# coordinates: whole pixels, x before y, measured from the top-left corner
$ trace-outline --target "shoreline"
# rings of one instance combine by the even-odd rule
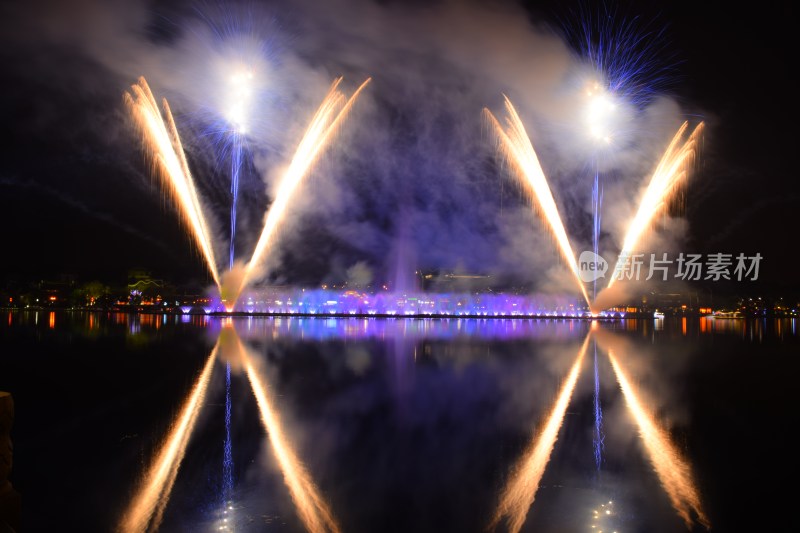
[[[148,314],[184,316],[205,316],[217,318],[273,317],[286,318],[364,318],[387,319],[481,319],[528,320],[532,319],[543,320],[613,320],[636,319],[655,319],[653,312],[599,315],[559,313],[508,314],[444,313],[369,313],[359,312],[303,313],[299,312],[237,311],[230,312],[218,311],[207,312],[197,311],[184,312],[179,309],[169,308],[165,309],[117,308],[98,309],[90,308],[67,308],[45,307],[11,308],[5,307],[0,310],[5,311],[14,311],[33,312],[42,311],[139,314]],[[700,318],[705,315],[696,314],[692,315],[667,315],[671,317],[695,317]]]

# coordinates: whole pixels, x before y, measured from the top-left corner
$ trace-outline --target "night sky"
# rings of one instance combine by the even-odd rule
[[[259,101],[266,118],[254,132],[241,188],[239,250],[252,250],[277,171],[290,156],[303,128],[331,80],[342,74],[348,94],[369,75],[373,81],[314,174],[283,233],[271,280],[276,282],[313,284],[344,279],[348,268],[359,262],[370,267],[376,280],[392,280],[394,266],[489,273],[520,282],[546,283],[543,265],[558,260],[542,246],[549,241],[496,159],[480,113],[484,106],[499,114],[503,94],[508,94],[521,111],[578,248],[585,249],[590,182],[583,163],[541,124],[559,124],[551,93],[566,65],[579,64],[576,54],[556,35],[578,8],[601,14],[601,4],[569,2],[331,2],[322,7],[311,1],[254,3],[184,2],[21,2],[0,6],[3,140],[0,161],[0,211],[4,220],[0,282],[72,275],[79,279],[120,280],[134,267],[174,281],[205,284],[211,280],[142,154],[141,141],[123,105],[122,93],[142,74],[173,105],[195,178],[216,223],[220,263],[226,263],[228,202],[227,164],[211,128],[214,89],[203,90],[202,68],[230,42],[256,44],[272,80]],[[670,251],[762,254],[760,282],[719,285],[720,290],[739,294],[796,293],[799,194],[796,169],[797,109],[794,30],[797,8],[786,2],[760,2],[743,11],[717,2],[608,2],[616,17],[663,30],[655,63],[662,62],[660,107],[676,116],[662,123],[665,132],[681,120],[706,121],[703,151],[684,193],[686,219],[671,226]],[[655,151],[639,148],[610,175],[605,204],[623,191],[634,194]],[[639,136],[662,146],[666,135],[644,119]],[[605,243],[611,248],[616,236],[607,233]]]

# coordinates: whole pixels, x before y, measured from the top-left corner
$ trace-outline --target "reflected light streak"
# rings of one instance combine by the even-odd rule
[[[232,500],[234,480],[233,479],[233,471],[234,465],[232,452],[231,429],[232,400],[231,395],[231,364],[228,360],[226,363],[226,385],[225,408],[225,436],[223,460],[223,488],[222,493],[223,515],[229,515],[228,511]]]
[[[254,393],[261,416],[262,423],[266,431],[274,453],[300,518],[307,530],[313,533],[340,533],[341,531],[328,505],[319,492],[310,475],[291,447],[280,421],[279,414],[275,409],[266,385],[255,368],[249,351],[237,337],[242,362]]]
[[[136,533],[157,530],[160,523],[179,469],[206,393],[219,345],[218,342],[213,349],[177,420],[147,472],[138,491],[128,508],[119,527],[119,531],[126,533]]]
[[[557,207],[540,162],[519,116],[509,99],[505,96],[505,105],[507,113],[506,122],[506,130],[488,109],[483,110],[493,126],[501,145],[501,149],[505,156],[514,166],[522,178],[521,183],[526,187],[527,191],[535,200],[558,245],[561,254],[571,271],[586,302],[590,304],[588,295],[579,275],[576,257],[573,251]]]
[[[659,426],[652,415],[641,402],[635,387],[628,379],[618,362],[611,349],[608,349],[608,355],[629,410],[639,428],[639,432],[657,476],[668,495],[674,508],[685,523],[688,529],[692,529],[693,520],[690,512],[695,511],[698,522],[706,528],[710,530],[710,523],[702,509],[699,493],[694,482],[690,464],[683,458],[675,445],[671,442],[665,429]]]
[[[590,335],[588,333],[560,391],[542,430],[534,439],[526,452],[516,465],[511,479],[502,492],[501,499],[489,529],[493,531],[505,516],[509,532],[516,533],[521,529],[524,523],[529,509],[533,504],[538,488],[556,441],[575,387],[580,370],[589,342]]]
[[[664,210],[672,193],[676,190],[676,186],[685,178],[696,154],[700,137],[704,128],[703,121],[695,128],[684,143],[680,144],[688,127],[688,122],[684,122],[678,130],[658,164],[645,191],[635,216],[629,225],[624,239],[622,248],[613,273],[609,280],[607,287],[611,287],[624,266],[626,260],[635,249],[644,234],[651,225],[654,217]]]
[[[602,428],[602,419],[603,421],[602,408],[599,396],[600,389],[599,385],[599,371],[597,357],[597,346],[596,341],[593,343],[594,351],[594,388],[593,403],[595,419],[594,424],[593,446],[594,450],[595,460],[597,470],[600,471],[602,463],[602,456],[604,445],[604,436]]]
[[[150,150],[154,165],[160,170],[159,174],[170,192],[177,201],[183,219],[202,254],[215,283],[219,289],[220,283],[210,233],[188,165],[176,126],[167,101],[163,100],[165,121],[154,97],[145,79],[140,77],[137,84],[131,85],[131,92],[124,93],[124,99],[144,137],[144,141]]]
[[[268,210],[263,229],[255,248],[251,259],[245,268],[244,274],[230,301],[230,308],[233,309],[243,288],[256,276],[261,274],[260,270],[272,246],[276,232],[285,218],[292,199],[299,186],[349,112],[360,93],[372,79],[370,78],[363,82],[348,100],[338,88],[342,78],[335,80],[305,133],[286,171],[281,180],[274,200]],[[222,297],[227,300],[227,295]]]

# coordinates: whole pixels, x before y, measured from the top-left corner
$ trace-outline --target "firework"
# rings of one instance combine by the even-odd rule
[[[696,154],[700,137],[704,126],[702,122],[694,129],[685,142],[681,143],[688,128],[688,122],[684,122],[673,137],[655,170],[640,202],[639,207],[627,230],[619,256],[613,274],[610,278],[607,287],[611,287],[624,266],[626,260],[635,249],[644,234],[650,227],[654,218],[664,210],[677,187],[686,177]]]
[[[248,124],[247,120],[249,107],[251,102],[253,89],[251,85],[253,81],[253,72],[247,69],[243,69],[232,76],[230,80],[230,88],[229,101],[226,113],[226,118],[233,128],[231,133],[232,139],[231,166],[231,207],[229,261],[229,268],[233,268],[235,253],[235,244],[239,180],[241,171],[244,146],[244,136],[247,132]]]
[[[263,262],[271,251],[278,229],[286,217],[292,200],[300,185],[349,112],[358,96],[371,79],[366,79],[348,100],[338,88],[341,77],[334,82],[306,131],[288,167],[279,184],[275,198],[267,213],[263,229],[255,248],[251,259],[245,267],[242,275],[234,284],[230,291],[226,290],[223,296],[229,309],[233,309],[242,289],[256,277],[262,274]]]
[[[603,190],[600,184],[600,176],[599,171],[595,171],[592,198],[593,224],[592,234],[593,252],[596,256],[599,255],[599,245],[601,229],[601,209],[603,198]],[[597,295],[596,285],[598,284],[596,278],[593,282],[593,292],[592,296],[594,300]]]
[[[566,39],[592,71],[592,77],[601,79],[607,90],[640,108],[644,107],[673,84],[677,62],[675,56],[670,50],[667,38],[667,24],[652,17],[627,17],[615,7],[604,3],[593,12],[582,4],[563,21],[562,30]]]
[[[506,96],[505,105],[507,113],[506,122],[507,128],[504,128],[488,109],[484,109],[500,141],[501,148],[507,160],[511,162],[517,171],[522,183],[530,195],[534,198],[542,216],[546,222],[556,241],[562,256],[572,273],[585,300],[589,305],[589,298],[583,283],[580,278],[575,255],[572,249],[557,207],[543,170],[520,118],[510,100]]]
[[[587,99],[583,120],[590,137],[596,144],[595,158],[611,155],[609,150],[630,143],[633,134],[631,121],[635,112],[644,108],[671,86],[674,79],[676,61],[668,46],[666,31],[667,25],[658,21],[653,17],[628,17],[617,7],[604,4],[595,8],[581,3],[562,20],[562,31],[566,40],[573,48],[583,64],[578,75],[578,82]],[[599,186],[599,172],[595,161],[594,185],[592,199],[592,208],[594,216],[593,233],[593,252],[599,254],[600,210],[602,206],[602,190]],[[593,284],[593,299],[597,299],[597,280]]]
[[[584,118],[585,123],[590,137],[596,142],[606,145],[612,144],[617,106],[616,102],[610,93],[603,91],[598,82],[594,83],[587,91],[587,96],[588,100]]]
[[[145,143],[149,148],[153,163],[167,188],[175,200],[183,220],[206,262],[208,269],[219,289],[220,282],[209,229],[185,156],[175,123],[167,101],[163,100],[164,115],[163,116],[153,95],[145,79],[140,77],[137,84],[132,85],[130,92],[125,93],[124,98],[137,124],[142,131]]]

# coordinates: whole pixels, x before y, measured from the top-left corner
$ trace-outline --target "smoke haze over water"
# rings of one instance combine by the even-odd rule
[[[246,260],[255,245],[266,205],[312,114],[333,79],[342,74],[347,93],[369,76],[374,79],[305,185],[281,235],[278,254],[269,261],[271,281],[296,283],[343,282],[355,264],[367,269],[375,283],[413,284],[414,271],[453,271],[489,274],[500,284],[524,285],[542,291],[574,291],[549,235],[496,152],[496,142],[481,115],[484,106],[498,114],[505,93],[519,110],[548,178],[575,251],[590,249],[592,166],[603,165],[605,199],[601,253],[617,253],[626,221],[634,214],[640,191],[667,141],[684,119],[681,107],[667,96],[654,98],[644,109],[627,106],[625,128],[632,133],[596,164],[577,110],[585,103],[582,84],[591,70],[548,25],[514,3],[455,2],[415,3],[357,1],[249,3],[174,5],[88,1],[64,5],[46,2],[6,7],[5,43],[23,47],[30,76],[44,76],[66,55],[76,68],[53,79],[71,100],[105,102],[93,115],[73,118],[75,131],[91,130],[102,120],[103,129],[83,138],[97,152],[119,152],[136,179],[118,173],[105,180],[125,180],[147,190],[146,168],[135,169],[140,143],[122,110],[121,93],[142,74],[157,96],[170,100],[194,174],[219,233],[218,254],[226,247],[229,176],[218,124],[224,111],[226,70],[242,63],[255,71],[259,82],[247,136],[249,163],[241,178],[237,255]],[[43,104],[29,123],[31,129],[51,127],[64,111]],[[41,38],[32,44],[27,38],[33,31]]]

